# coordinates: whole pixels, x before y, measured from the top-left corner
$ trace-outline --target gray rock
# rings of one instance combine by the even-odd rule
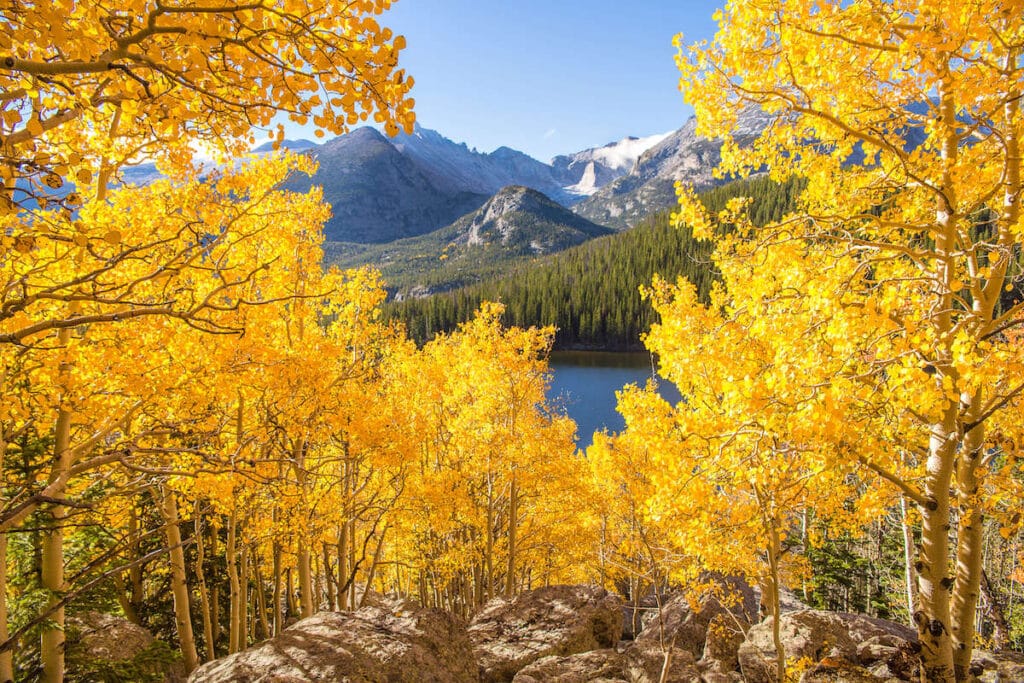
[[[817,664],[804,672],[799,679],[800,683],[899,683],[899,679],[889,676],[880,676],[867,669],[843,660],[838,660]]]
[[[686,594],[675,595],[664,603],[660,611],[637,637],[637,641],[648,640],[671,642],[677,648],[687,651],[695,660],[704,659],[703,668],[723,672],[737,669],[737,652],[745,632],[756,619],[757,603],[754,590],[742,580],[734,577],[724,578],[712,578],[712,583],[696,600],[696,606]]]
[[[182,668],[170,646],[158,640],[146,629],[121,617],[98,612],[91,611],[70,616],[67,621],[67,643],[66,650],[67,678],[69,682],[98,680],[112,677],[127,678],[140,681],[183,681]]]
[[[787,659],[795,660],[805,658],[815,662],[831,657],[861,664],[869,664],[874,655],[895,656],[893,652],[872,649],[894,645],[898,649],[916,641],[916,633],[907,626],[861,615],[812,610],[803,610],[782,615],[780,624],[782,641]],[[776,657],[772,634],[773,617],[750,628],[738,652],[738,658],[744,679],[749,683],[774,683]],[[857,659],[859,655],[867,656],[866,660]]]
[[[627,601],[623,608],[624,624],[623,639],[632,640],[647,626],[655,619],[659,610],[657,596],[650,594],[646,594]],[[662,600],[667,600],[669,596],[665,596]]]
[[[809,605],[805,603],[793,592],[783,587],[780,591],[780,609],[783,614],[796,611],[812,609]],[[770,612],[770,608],[762,603],[763,597],[760,587],[755,587],[754,590],[762,617],[767,616]]]
[[[303,683],[309,681],[345,681],[349,683],[468,683],[477,681],[477,670],[464,624],[445,612],[417,607],[407,603],[393,602],[387,607],[366,607],[350,613],[322,612],[298,622],[276,637],[246,650],[201,666],[189,679],[190,683]]]
[[[574,210],[596,223],[619,229],[630,228],[645,216],[666,208],[674,207],[678,201],[673,187],[676,181],[702,189],[724,182],[714,177],[713,170],[721,160],[721,141],[697,137],[696,132],[696,119],[691,118],[685,125],[642,154],[629,173],[608,183],[587,199],[577,204]],[[737,140],[747,145],[771,122],[768,116],[750,108],[741,115],[736,133]]]
[[[669,643],[663,644],[652,638],[637,640],[625,650],[628,669],[632,683],[659,683],[665,662],[666,652],[670,654],[669,668],[665,683],[693,683],[701,680],[701,675],[692,652]]]
[[[714,671],[707,672],[703,672],[701,676],[702,683],[743,683],[743,679],[739,672],[730,672],[726,673]]]
[[[719,613],[712,618],[708,625],[704,650],[700,663],[703,670],[726,673],[739,670],[738,653],[739,649],[746,637],[746,632],[749,628],[750,624],[726,614]]]
[[[69,649],[73,648],[76,654],[109,660],[130,659],[146,649],[156,641],[155,637],[146,629],[118,616],[97,612],[85,612],[68,618],[68,628],[75,636],[73,642],[69,644]]]
[[[976,650],[972,657],[972,673],[979,683],[1007,683],[1024,681],[1024,654],[1013,652],[995,652]]]
[[[521,669],[545,656],[563,656],[612,647],[620,640],[622,631],[622,600],[601,588],[585,586],[552,586],[525,592],[510,601],[499,599],[491,601],[471,622],[469,634],[479,666],[481,678],[484,683],[510,682]]]
[[[625,656],[614,649],[602,649],[563,657],[551,656],[541,658],[521,670],[513,679],[514,683],[629,683],[630,679]]]

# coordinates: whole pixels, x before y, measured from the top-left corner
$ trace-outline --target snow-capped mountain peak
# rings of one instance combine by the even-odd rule
[[[671,135],[670,132],[646,137],[627,137],[600,147],[584,150],[571,155],[561,155],[553,159],[551,163],[559,180],[563,182],[568,192],[581,197],[590,196],[600,188],[615,179],[629,172],[643,153],[661,142]]]
[[[606,166],[613,169],[628,172],[644,152],[671,135],[673,130],[662,134],[648,136],[640,138],[631,136],[604,146],[576,154],[575,157],[580,157],[589,153],[591,159],[601,162]]]

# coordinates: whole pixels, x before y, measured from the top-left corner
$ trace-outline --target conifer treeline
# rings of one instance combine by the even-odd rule
[[[668,210],[650,217],[629,231],[589,241],[585,244],[518,267],[504,276],[448,292],[388,304],[383,311],[386,317],[404,322],[410,337],[422,344],[440,332],[449,332],[472,317],[482,301],[500,301],[506,305],[504,324],[526,327],[554,324],[557,328],[555,348],[596,348],[612,350],[641,349],[640,335],[656,320],[650,304],[642,300],[638,286],[650,283],[655,272],[670,280],[683,275],[696,284],[703,298],[716,276],[709,259],[710,249],[706,243],[694,239],[690,228],[673,228]],[[779,218],[792,208],[797,189],[794,182],[782,186],[764,178],[737,181],[705,192],[700,196],[711,211],[721,210],[729,199],[739,196],[752,197],[751,215],[758,225]]]

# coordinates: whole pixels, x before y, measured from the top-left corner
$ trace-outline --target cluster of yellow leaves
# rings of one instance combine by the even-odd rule
[[[413,434],[418,434],[404,517],[396,526],[405,563],[427,572],[433,581],[445,586],[460,576],[484,575],[481,595],[487,597],[503,591],[508,579],[509,546],[514,543],[513,582],[517,589],[529,579],[535,582],[570,580],[587,543],[567,526],[573,523],[566,511],[577,508],[573,471],[578,465],[574,444],[575,424],[552,410],[544,396],[547,385],[546,355],[553,338],[553,329],[503,329],[500,323],[501,305],[485,304],[474,319],[452,334],[440,336],[408,358],[403,369],[404,394],[414,397],[407,406]]]
[[[318,135],[344,132],[348,127],[372,117],[392,134],[401,127],[411,131],[413,100],[407,95],[414,82],[397,65],[406,40],[379,24],[375,17],[390,6],[390,0],[345,3],[287,0],[270,5],[219,0],[212,3],[166,3],[144,0],[117,3],[117,7],[65,0],[20,8],[14,5],[0,12],[0,146],[2,181],[9,191],[18,180],[21,192],[75,183],[81,193],[99,175],[101,184],[115,167],[143,155],[159,160],[165,170],[185,168],[198,144],[232,157],[254,142],[253,127],[268,129],[280,113],[301,124],[315,123]],[[282,139],[281,125],[270,136]],[[5,195],[8,210],[15,193]]]
[[[641,453],[652,468],[651,482],[636,493],[645,517],[681,554],[713,568],[751,573],[771,571],[773,536],[784,537],[805,512],[851,529],[894,503],[897,492],[918,504],[922,515],[921,624],[938,623],[965,643],[956,650],[969,653],[980,560],[981,517],[1020,507],[1020,406],[1024,372],[1017,329],[1024,321],[1024,303],[1020,302],[1021,162],[1024,20],[1019,1],[796,2],[730,2],[718,13],[721,29],[712,42],[679,49],[680,89],[696,110],[699,133],[724,140],[721,176],[766,172],[777,181],[797,178],[804,184],[796,213],[761,229],[743,218],[743,201],[734,201],[719,216],[709,216],[690,190],[680,187],[681,208],[675,218],[716,243],[715,263],[723,279],[704,306],[689,283],[655,282],[648,292],[663,319],[646,338],[666,377],[680,387],[684,401],[671,408],[650,391],[630,390],[619,399],[628,430],[605,446],[627,461]],[[953,670],[949,642],[929,645],[927,670],[938,681]],[[950,507],[959,509],[957,575],[947,579]],[[735,561],[736,542],[765,549],[766,564]],[[748,126],[750,116],[768,117],[767,128]],[[951,617],[947,586],[952,584],[955,611]]]

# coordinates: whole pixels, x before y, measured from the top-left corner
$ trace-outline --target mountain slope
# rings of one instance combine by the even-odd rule
[[[312,149],[319,162],[319,171],[310,179],[299,179],[288,183],[292,189],[305,190],[312,184],[323,186],[325,200],[332,205],[333,215],[324,228],[327,240],[369,243],[381,243],[430,232],[450,223],[460,216],[480,206],[486,199],[486,195],[454,187],[440,187],[413,159],[403,154],[380,133],[373,128],[362,127]]]
[[[641,138],[631,137],[599,147],[587,149],[570,155],[561,155],[554,158],[551,163],[556,178],[570,192],[582,198],[590,195],[609,182],[628,173],[643,153],[672,134],[666,133]]]
[[[637,286],[650,283],[655,272],[671,282],[683,275],[696,285],[701,296],[705,297],[717,275],[710,260],[711,242],[694,240],[689,228],[673,227],[668,210],[643,219],[634,229],[599,238],[546,257],[517,262],[503,273],[471,286],[428,297],[391,302],[385,306],[385,317],[401,320],[417,342],[424,342],[439,332],[454,330],[458,324],[470,319],[482,301],[502,301],[506,306],[505,323],[524,327],[554,324],[558,329],[555,343],[558,348],[640,349],[639,335],[658,320],[649,302],[641,297]],[[751,217],[758,226],[779,218],[792,209],[801,186],[796,180],[780,186],[765,177],[735,182],[700,193],[700,197],[712,214],[722,209],[731,197],[751,196]]]
[[[437,132],[417,126],[412,134],[400,134],[391,141],[397,150],[415,162],[427,177],[440,189],[451,192],[468,192],[490,195],[509,185],[524,185],[539,191],[561,202],[572,199],[557,180],[551,167],[521,152],[503,146],[488,154],[469,149],[465,143],[456,143]]]
[[[684,126],[666,137],[643,153],[629,173],[610,182],[573,208],[576,212],[595,222],[619,229],[631,227],[644,217],[675,205],[677,201],[674,186],[677,181],[692,185],[700,190],[724,182],[714,178],[712,171],[720,161],[721,142],[696,137],[696,119],[691,117]],[[751,139],[768,125],[770,118],[759,112],[749,111],[740,119],[739,138]]]
[[[537,191],[521,186],[509,186],[501,190],[477,210],[467,214],[450,225],[428,234],[383,245],[364,245],[329,243],[325,245],[326,261],[344,267],[368,264],[380,269],[390,287],[398,291],[399,296],[425,294],[465,285],[503,271],[517,263],[541,255],[553,253],[612,232],[571,212]]]

